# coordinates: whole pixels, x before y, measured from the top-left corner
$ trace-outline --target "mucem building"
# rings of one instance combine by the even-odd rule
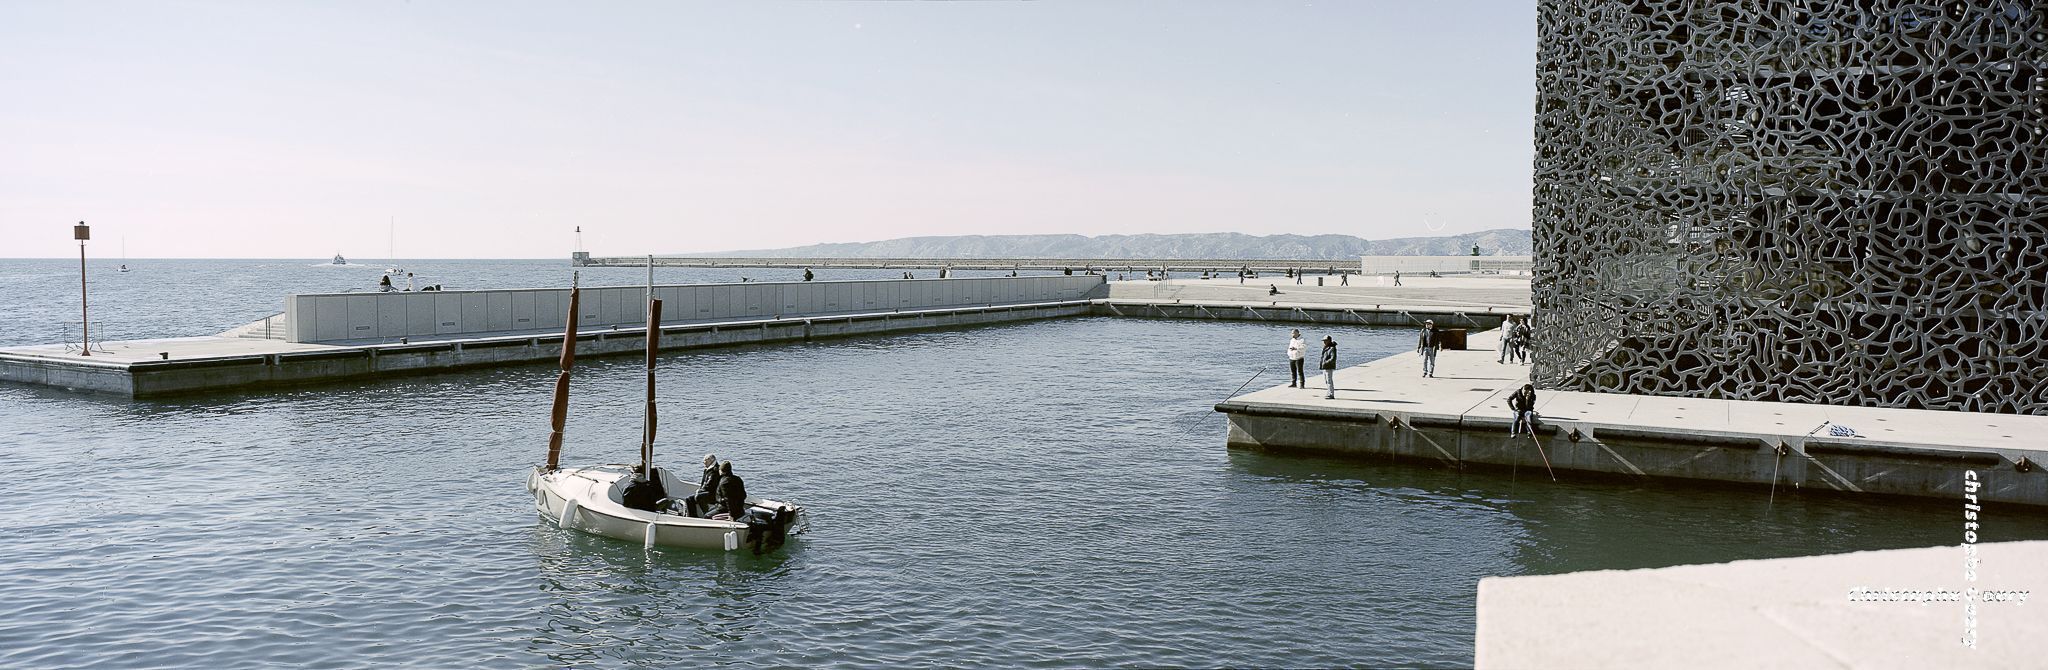
[[[1840,0],[1541,0],[1534,224],[1537,278],[1533,297],[1539,326],[1534,373],[1539,387],[1582,391],[2048,415],[2048,62],[2048,1],[1922,3]]]

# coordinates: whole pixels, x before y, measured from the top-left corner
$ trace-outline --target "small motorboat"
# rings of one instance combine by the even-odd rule
[[[538,513],[562,528],[643,544],[647,548],[662,546],[734,551],[750,547],[756,554],[777,549],[789,536],[804,510],[791,503],[749,496],[745,500],[745,509],[740,518],[702,518],[690,515],[683,499],[698,491],[697,484],[680,481],[668,470],[651,465],[655,430],[654,365],[658,344],[661,302],[651,297],[651,270],[647,338],[647,388],[640,463],[564,468],[558,465],[566,417],[568,383],[573,362],[580,289],[572,283],[559,373],[556,386],[546,464],[532,470],[526,480]]]
[[[346,265],[348,264],[345,258],[341,254],[336,254],[333,258],[330,264],[333,265]]]

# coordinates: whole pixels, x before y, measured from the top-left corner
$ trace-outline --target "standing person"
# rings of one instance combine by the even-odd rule
[[[1441,335],[1435,326],[1432,320],[1426,320],[1418,342],[1417,351],[1421,353],[1423,358],[1423,377],[1433,377],[1435,361],[1441,344]]]
[[[1517,346],[1516,335],[1516,317],[1508,316],[1502,327],[1502,335],[1498,347],[1500,353],[1496,363],[1505,364],[1514,357]]]
[[[1513,437],[1525,432],[1533,436],[1535,397],[1533,384],[1525,384],[1522,388],[1510,396],[1507,401],[1514,418],[1509,436]]]
[[[1397,270],[1394,272],[1393,279],[1393,286],[1402,286],[1401,276],[1401,272]]]
[[[1298,286],[1304,284],[1304,279],[1305,273],[1297,270],[1292,273]]]
[[[1533,330],[1529,323],[1530,315],[1518,316],[1514,331],[1516,344],[1515,355],[1519,363],[1525,364],[1529,362],[1529,351],[1533,345]]]
[[[1324,375],[1326,386],[1326,399],[1335,399],[1334,390],[1334,372],[1337,366],[1337,345],[1332,337],[1326,336],[1323,340],[1323,347],[1321,351],[1320,367]]]
[[[1295,328],[1287,348],[1287,355],[1290,367],[1290,388],[1306,388],[1304,373],[1306,345],[1299,330]]]

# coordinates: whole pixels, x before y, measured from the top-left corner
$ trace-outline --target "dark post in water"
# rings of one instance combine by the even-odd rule
[[[81,220],[74,228],[74,237],[80,244],[81,311],[82,327],[81,356],[90,356],[89,313],[87,308],[86,257],[86,242],[89,238],[89,227]]]

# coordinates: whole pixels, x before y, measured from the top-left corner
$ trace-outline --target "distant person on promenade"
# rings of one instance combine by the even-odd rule
[[[814,275],[811,269],[807,267],[804,271],[802,280],[805,282],[809,282],[813,280]]]
[[[1511,437],[1526,433],[1532,436],[1535,419],[1534,409],[1536,404],[1533,384],[1525,384],[1522,388],[1511,395],[1507,402],[1514,418],[1511,427]]]
[[[1334,372],[1337,366],[1337,345],[1332,337],[1326,336],[1323,340],[1323,347],[1321,351],[1320,368],[1323,372],[1326,385],[1326,399],[1335,399],[1334,390]]]
[[[1306,345],[1299,330],[1294,329],[1286,351],[1290,369],[1290,388],[1305,388],[1305,359]]]
[[[414,291],[415,281],[414,273],[410,272],[406,273],[408,285],[409,286],[404,290],[408,292]]]
[[[1348,271],[1340,274],[1340,286],[1348,287]]]
[[[1514,354],[1518,363],[1525,364],[1529,362],[1529,352],[1533,345],[1533,330],[1529,322],[1531,316],[1523,315],[1516,318],[1516,322],[1513,331],[1516,344]]]
[[[390,275],[382,275],[378,288],[378,292],[392,292],[396,290],[392,283]]]
[[[1393,275],[1393,286],[1402,286],[1401,272],[1397,270]]]
[[[1417,351],[1422,354],[1423,366],[1423,377],[1433,377],[1436,358],[1441,344],[1441,334],[1434,324],[1432,320],[1426,320],[1418,342]]]
[[[1238,277],[1241,285],[1245,283],[1246,279],[1246,272],[1241,269],[1238,273]]]
[[[1511,315],[1506,318],[1501,329],[1501,339],[1498,347],[1499,353],[1497,363],[1505,364],[1514,357],[1517,346],[1516,333],[1516,317]]]
[[[1305,273],[1298,271],[1292,272],[1293,276],[1296,280],[1297,285],[1301,285],[1305,283],[1304,282]]]
[[[1269,284],[1269,296],[1278,295],[1282,292],[1278,291],[1277,285]]]

